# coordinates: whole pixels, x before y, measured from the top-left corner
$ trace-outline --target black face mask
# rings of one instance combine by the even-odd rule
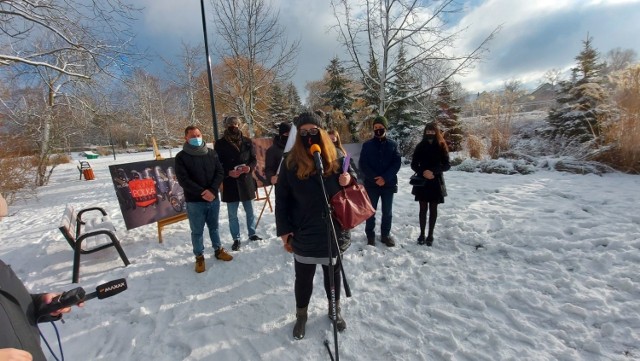
[[[285,144],[286,144],[288,140],[288,136],[282,135],[280,135],[280,141]]]
[[[230,134],[236,135],[240,133],[240,129],[237,127],[228,127],[227,129]]]
[[[301,136],[301,139],[304,146],[308,149],[314,144],[320,144],[321,140],[320,134],[319,133],[315,135],[312,135],[309,134],[305,136]]]
[[[385,134],[386,130],[384,129],[378,129],[374,130],[374,135],[379,138],[383,137]]]
[[[425,138],[431,145],[433,142],[436,138],[436,136],[432,134],[425,134],[424,136],[424,140]]]

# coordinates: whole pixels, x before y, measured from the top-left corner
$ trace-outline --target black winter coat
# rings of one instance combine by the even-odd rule
[[[427,178],[425,186],[413,186],[412,193],[415,197],[415,201],[422,201],[444,203],[444,197],[447,196],[443,173],[451,168],[448,152],[439,145],[435,140],[431,145],[427,140],[423,140],[417,144],[413,154],[411,165],[412,170],[420,176],[426,170],[432,171],[435,177],[429,181]]]
[[[272,176],[276,175],[281,162],[286,142],[283,142],[280,136],[275,136],[272,145],[267,149],[265,157],[265,176],[268,184],[270,184]]]
[[[224,170],[222,197],[222,202],[240,202],[255,199],[256,195],[256,183],[252,175],[257,163],[257,160],[252,140],[243,136],[239,149],[233,144],[223,138],[216,141],[214,147],[218,154]],[[249,166],[252,171],[241,175],[237,178],[230,177],[229,172],[237,166],[243,164]]]
[[[40,336],[37,323],[42,322],[60,319],[62,317],[53,317],[46,315],[40,318],[37,311],[39,309],[41,300],[42,294],[30,294],[22,282],[15,274],[9,266],[0,260],[0,348],[14,348],[24,350],[30,353],[35,361],[47,361],[40,345]]]
[[[296,174],[297,168],[288,169],[285,161],[282,166],[277,184],[275,188],[275,211],[277,232],[278,236],[293,232],[294,236],[292,243],[293,250],[296,255],[319,258],[328,257],[328,243],[330,236],[325,220],[326,214],[324,197],[319,179],[315,174],[306,179],[299,179]],[[339,172],[323,179],[329,199],[342,189],[338,181]],[[331,218],[339,238],[343,232],[339,223]],[[349,173],[356,181],[356,173],[350,168]],[[337,251],[334,246],[332,250],[332,256],[337,256]],[[345,159],[339,159],[340,164]]]
[[[224,176],[223,169],[216,151],[209,149],[207,155],[193,155],[188,153],[183,150],[178,153],[175,158],[175,171],[178,182],[184,191],[185,199],[188,202],[207,202],[202,198],[201,194],[205,189],[209,189],[218,198],[220,185]]]
[[[359,169],[364,175],[364,183],[365,187],[378,187],[374,178],[381,175],[385,181],[384,188],[393,188],[396,192],[398,183],[397,174],[401,165],[401,156],[396,142],[388,138],[380,139],[374,137],[363,144],[359,159]]]

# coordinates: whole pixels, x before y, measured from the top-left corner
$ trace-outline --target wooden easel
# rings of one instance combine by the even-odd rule
[[[273,209],[270,200],[270,195],[273,188],[273,184],[272,186],[271,184],[267,190],[267,186],[262,187],[265,193],[265,196],[263,197],[260,196],[259,187],[256,188],[256,200],[262,200],[266,201],[264,202],[258,218],[256,224],[256,228],[257,228],[267,204],[269,205],[269,208],[272,213]]]
[[[164,226],[179,222],[188,219],[186,212],[185,213],[181,213],[174,216],[162,219],[157,222],[158,236],[159,243],[163,243],[162,231]],[[153,148],[155,157],[155,160],[164,160],[160,153],[159,149],[157,145],[155,137],[152,137]]]

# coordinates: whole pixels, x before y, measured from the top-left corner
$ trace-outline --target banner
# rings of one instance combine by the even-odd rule
[[[265,169],[265,163],[266,151],[273,143],[273,138],[258,138],[256,139],[252,139],[257,160],[257,164],[253,173],[253,176],[257,183],[257,187],[261,187],[269,185],[269,181],[266,180]]]
[[[174,158],[162,160],[154,160],[108,166],[110,172],[119,204],[127,229],[131,229],[148,224],[186,212],[186,205],[183,190],[178,183],[174,168]]]

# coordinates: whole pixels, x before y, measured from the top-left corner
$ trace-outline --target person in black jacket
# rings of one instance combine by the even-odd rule
[[[433,234],[437,217],[437,208],[439,203],[444,203],[444,197],[447,195],[444,181],[443,172],[448,171],[450,167],[448,148],[442,135],[435,122],[426,123],[423,133],[423,138],[414,150],[411,165],[412,170],[426,179],[424,186],[413,186],[412,192],[415,196],[415,200],[419,202],[420,207],[419,214],[419,220],[421,233],[418,239],[418,244],[423,245],[432,246],[433,242]],[[427,207],[429,210],[429,225],[427,238],[425,234]]]
[[[387,138],[387,119],[383,116],[377,116],[373,121],[373,138],[363,144],[359,160],[359,169],[364,175],[364,185],[372,205],[376,210],[379,198],[381,202],[381,241],[389,247],[395,246],[395,242],[390,234],[392,223],[392,209],[394,193],[397,193],[397,174],[401,165],[401,156],[396,142]],[[376,213],[366,221],[365,229],[368,245],[375,245],[375,221]]]
[[[307,312],[313,288],[313,281],[317,263],[322,265],[326,298],[331,300],[330,277],[334,278],[335,298],[338,306],[337,319],[337,328],[340,332],[346,328],[346,323],[340,313],[339,305],[341,282],[337,255],[340,251],[333,241],[330,253],[328,245],[332,235],[327,226],[324,194],[316,170],[313,157],[308,149],[314,144],[318,144],[321,149],[322,162],[324,170],[322,177],[329,199],[349,183],[355,174],[350,167],[348,172],[342,173],[342,163],[345,159],[338,159],[336,150],[325,130],[321,128],[321,118],[315,113],[307,112],[299,115],[296,125],[297,133],[294,145],[283,163],[276,188],[275,209],[277,234],[283,241],[286,250],[294,254],[295,283],[294,288],[296,303],[296,323],[293,330],[293,338],[298,339],[304,338]],[[338,235],[342,231],[339,223],[330,217]],[[334,275],[329,275],[329,261],[334,265]],[[331,319],[331,307],[329,307],[329,316]]]
[[[238,117],[231,116],[224,118],[224,123],[227,128],[222,138],[215,142],[214,148],[217,152],[223,165],[224,173],[222,195],[222,199],[227,205],[230,232],[233,239],[232,251],[240,250],[240,227],[237,213],[240,203],[243,207],[246,215],[248,237],[251,242],[263,239],[256,234],[257,221],[254,214],[252,201],[256,196],[256,183],[252,175],[257,163],[255,151],[252,140],[243,136],[240,128],[240,121]]]
[[[10,267],[0,259],[0,360],[26,360],[47,361],[40,344],[40,335],[38,327],[38,323],[54,321],[61,319],[63,313],[70,313],[71,307],[64,308],[50,314],[40,314],[39,309],[42,305],[50,303],[57,293],[31,294],[25,287],[22,281],[18,278]]]
[[[277,175],[288,138],[291,127],[291,124],[287,122],[283,122],[278,125],[279,135],[274,137],[272,145],[267,149],[265,157],[265,176],[272,186],[277,183]]]
[[[227,253],[221,245],[218,228],[220,201],[218,195],[218,190],[223,178],[223,169],[216,152],[212,149],[208,148],[203,140],[201,130],[195,126],[188,126],[185,130],[185,142],[182,150],[175,156],[175,172],[177,180],[184,191],[188,218],[191,231],[191,240],[194,254],[196,258],[195,271],[200,273],[205,271],[204,246],[204,239],[203,235],[205,223],[207,226],[216,258],[225,261],[230,261],[234,258]]]

